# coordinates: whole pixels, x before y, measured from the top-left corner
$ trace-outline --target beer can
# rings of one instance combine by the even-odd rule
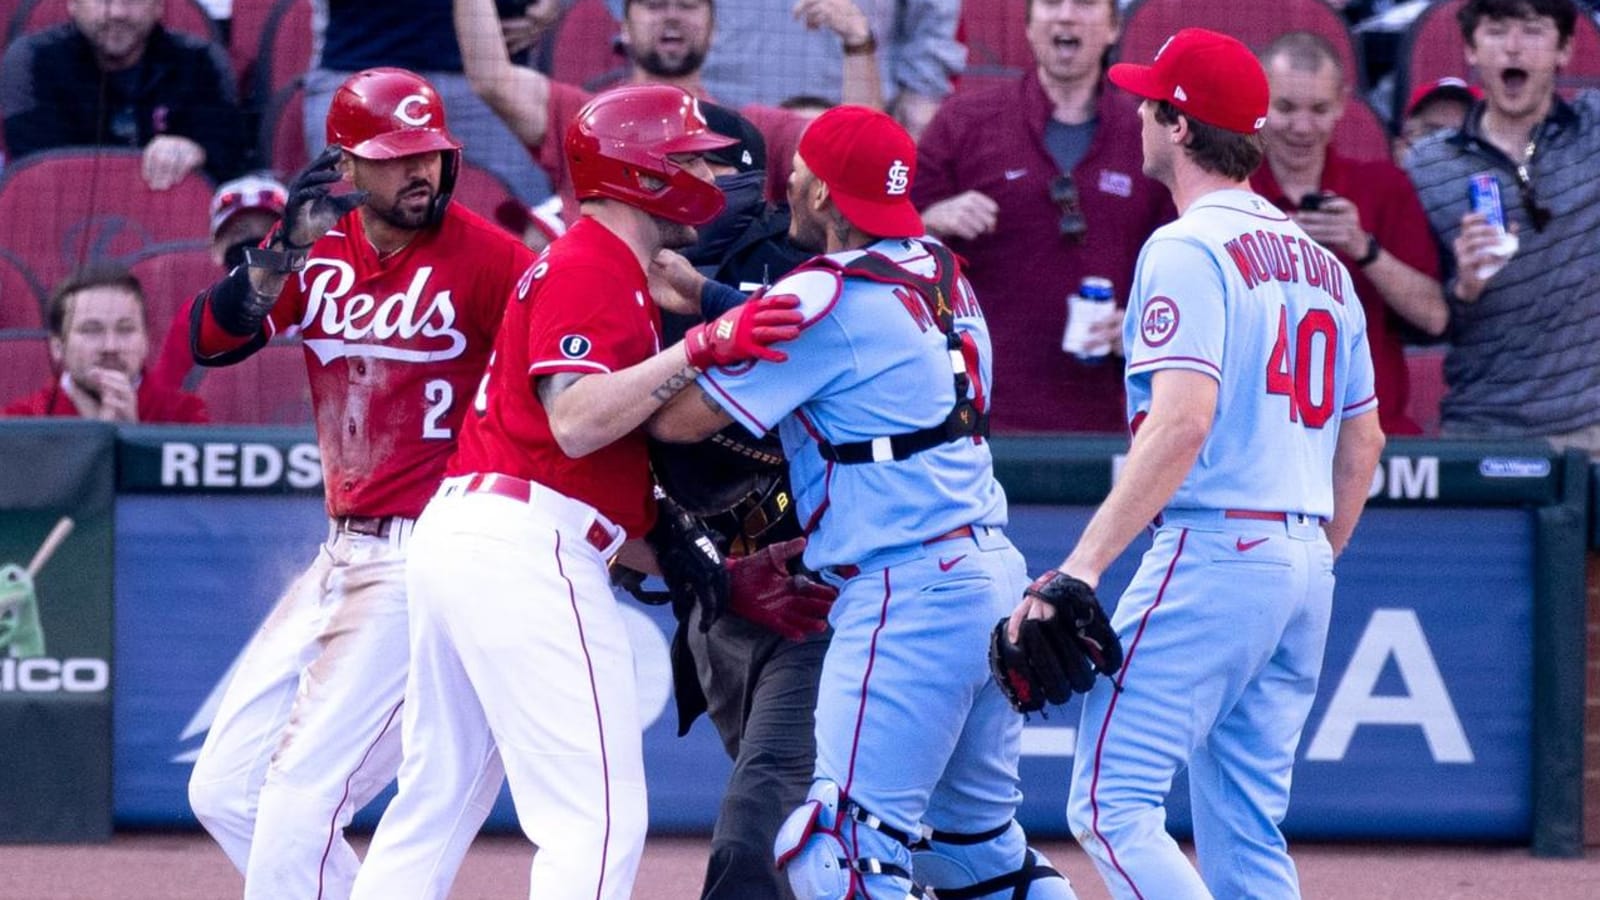
[[[1503,230],[1506,228],[1506,222],[1500,184],[1497,177],[1492,173],[1486,172],[1472,175],[1469,180],[1468,189],[1469,203],[1472,211],[1483,214],[1489,223]]]

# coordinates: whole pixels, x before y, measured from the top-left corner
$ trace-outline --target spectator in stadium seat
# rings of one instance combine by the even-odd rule
[[[554,180],[569,223],[576,218],[578,208],[567,172],[562,143],[568,125],[592,95],[577,87],[556,82],[540,72],[511,64],[497,27],[491,26],[494,0],[455,0],[455,26],[466,73],[477,93],[495,109]],[[712,36],[712,0],[627,0],[622,17],[622,42],[631,63],[631,82],[672,84],[701,99],[713,102],[701,80],[701,70]],[[737,110],[761,131],[768,148],[769,168],[766,194],[774,203],[785,200],[791,160],[808,118],[800,113],[754,103]],[[878,109],[882,106],[875,53],[846,56],[842,64],[845,101]],[[866,19],[851,0],[831,2],[818,22],[848,43],[867,31]]]
[[[245,249],[259,244],[279,220],[287,202],[286,187],[268,175],[252,174],[224,183],[213,193],[209,208],[211,258],[218,266],[216,279],[243,262]],[[170,324],[157,356],[146,377],[158,385],[178,390],[194,366],[190,337],[190,318],[193,306],[193,295],[205,286],[197,284]]]
[[[967,50],[955,39],[962,0],[771,0],[715,0],[716,38],[705,60],[704,77],[709,91],[727,104],[776,104],[798,94],[816,94],[834,103],[845,102],[841,64],[850,54],[877,51],[883,96],[891,112],[916,138],[952,90],[952,78],[964,69]],[[832,34],[825,21],[846,6],[858,6],[864,15],[865,32]]]
[[[1298,30],[1276,38],[1259,53],[1272,92],[1264,135],[1265,163],[1250,177],[1253,190],[1291,215],[1307,235],[1334,252],[1350,273],[1353,287],[1365,311],[1383,431],[1392,435],[1418,435],[1422,429],[1404,414],[1410,387],[1401,335],[1404,323],[1431,337],[1442,334],[1449,319],[1438,277],[1438,258],[1427,233],[1427,220],[1406,174],[1387,160],[1357,161],[1342,157],[1329,142],[1349,98],[1345,73],[1334,48],[1320,35]]]
[[[5,144],[13,161],[44,150],[75,146],[124,146],[143,149],[143,178],[152,190],[165,190],[199,168],[215,181],[232,177],[240,171],[248,144],[231,67],[223,48],[189,35],[167,31],[160,23],[164,0],[66,0],[71,22],[15,40],[0,63],[0,109],[4,110]]]
[[[1416,87],[1407,103],[1398,134],[1393,140],[1393,157],[1397,165],[1402,165],[1412,146],[1435,134],[1458,130],[1462,126],[1473,103],[1482,97],[1482,90],[1456,77],[1445,77]]]
[[[1476,69],[1485,94],[1459,130],[1416,145],[1406,161],[1447,266],[1446,293],[1450,309],[1450,344],[1443,366],[1448,387],[1441,407],[1441,430],[1446,436],[1484,438],[1543,438],[1558,449],[1574,447],[1600,458],[1600,307],[1600,178],[1595,178],[1595,160],[1600,157],[1600,90],[1586,90],[1569,104],[1555,92],[1556,77],[1570,57],[1577,10],[1572,0],[1468,0],[1458,14],[1468,62]],[[1469,180],[1486,173],[1499,181],[1505,218],[1520,244],[1502,268],[1494,251],[1501,234],[1469,205]]]
[[[1120,33],[1120,15],[1113,0],[1029,0],[1025,30],[1038,65],[1013,84],[954,95],[943,104],[919,142],[919,163],[911,193],[928,230],[968,259],[966,274],[983,302],[994,346],[994,378],[998,388],[990,422],[995,431],[1056,430],[1127,433],[1121,366],[1115,362],[1088,364],[1062,352],[1066,299],[1088,275],[1110,278],[1119,301],[1127,294],[1139,248],[1149,233],[1175,215],[1164,187],[1142,175],[1140,125],[1132,99],[1104,81],[1103,58]],[[1120,340],[1120,323],[1107,323],[1106,338]]]
[[[201,398],[156,384],[141,376],[149,347],[144,295],[139,281],[123,269],[89,269],[64,280],[51,294],[47,307],[49,356],[60,375],[34,394],[11,401],[3,410],[3,416],[78,417],[118,423],[154,422],[177,423],[203,423],[209,420]]]
[[[433,84],[450,114],[450,130],[462,142],[464,159],[497,175],[525,205],[538,204],[553,193],[549,177],[530,160],[521,143],[496,114],[475,94],[463,71],[462,59],[451,16],[451,0],[417,0],[405,3],[371,2],[367,0],[327,0],[320,60],[305,74],[302,112],[308,160],[316,157],[325,146],[325,121],[335,90],[352,75],[365,69],[390,66],[413,70]],[[561,0],[491,1],[485,14],[494,24],[500,41],[508,43],[519,55],[542,37],[542,31],[556,23]]]

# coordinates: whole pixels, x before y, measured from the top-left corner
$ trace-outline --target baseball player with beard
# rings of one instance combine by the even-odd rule
[[[441,479],[486,364],[505,303],[533,257],[513,236],[450,201],[460,156],[438,97],[427,81],[403,69],[374,69],[355,74],[338,90],[327,118],[328,150],[293,181],[280,229],[194,304],[192,339],[197,363],[222,366],[245,357],[279,332],[300,331],[309,371],[330,523],[328,536],[316,559],[271,612],[238,664],[190,779],[190,801],[196,815],[246,877],[246,897],[348,897],[359,861],[342,834],[352,815],[393,778],[400,762],[400,708],[409,654],[404,562],[416,518]],[[331,197],[332,183],[343,178],[357,192]]]
[[[1202,29],[1184,29],[1167,41],[1151,66],[1117,64],[1109,80],[1141,98],[1143,171],[1169,188],[1181,217],[1150,236],[1139,256],[1124,332],[1128,413],[1135,436],[1118,481],[1064,562],[1035,581],[1008,622],[1010,639],[1062,614],[1050,601],[1091,593],[1106,568],[1152,520],[1155,538],[1111,620],[1126,655],[1116,679],[1095,679],[1082,712],[1068,810],[1070,826],[1117,898],[1299,897],[1298,879],[1279,827],[1287,808],[1294,755],[1320,673],[1334,586],[1333,561],[1352,536],[1383,444],[1363,312],[1345,266],[1267,200],[1249,190],[1248,178],[1264,157],[1258,133],[1267,116],[1269,91],[1261,65],[1240,41]],[[1189,771],[1198,873],[1165,830],[1165,797],[1178,770]]]
[[[662,247],[686,246],[725,206],[702,154],[732,142],[709,130],[694,98],[674,86],[637,85],[601,94],[588,103],[566,134],[566,152],[584,216],[545,251],[518,283],[448,476],[418,523],[406,571],[412,617],[410,674],[406,683],[399,792],[378,827],[353,893],[356,898],[445,898],[469,844],[508,778],[521,828],[538,849],[531,868],[531,898],[627,898],[645,842],[647,810],[632,653],[610,582],[607,562],[631,538],[643,538],[655,514],[643,421],[710,367],[780,354],[764,345],[794,336],[800,317],[793,300],[756,299],[688,330],[684,340],[662,349],[660,314],[650,299],[645,266]]]
[[[787,458],[798,514],[810,537],[804,561],[841,590],[829,617],[834,633],[822,664],[815,715],[816,763],[807,801],[791,814],[778,833],[774,854],[797,898],[901,900],[927,889],[972,900],[1072,898],[1071,887],[1027,842],[1014,816],[1021,799],[1018,776],[1022,722],[990,675],[985,656],[990,631],[1026,584],[1025,562],[1003,533],[1008,511],[985,438],[992,355],[985,320],[952,252],[927,237],[909,197],[917,151],[908,133],[885,114],[847,105],[822,113],[801,139],[788,189],[796,242],[829,251],[778,281],[765,296],[796,298],[806,319],[798,337],[782,346],[790,361],[718,368],[652,420],[652,433],[664,440],[697,441],[736,421],[755,436],[777,427]]]

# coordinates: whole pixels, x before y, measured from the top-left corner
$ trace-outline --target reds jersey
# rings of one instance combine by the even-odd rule
[[[658,310],[649,296],[646,276],[629,245],[593,219],[583,217],[567,234],[553,243],[523,275],[506,310],[489,370],[469,417],[449,473],[497,472],[530,480],[591,505],[633,537],[641,536],[653,522],[654,510],[645,435],[641,428],[577,460],[566,455],[552,436],[547,413],[534,390],[538,378],[565,372],[588,374],[614,372],[634,365],[661,351],[661,328]]]
[[[303,272],[287,281],[265,327],[271,333],[298,331],[303,337],[330,516],[418,516],[442,478],[465,411],[482,376],[506,300],[533,256],[516,238],[453,202],[439,227],[419,231],[406,246],[381,260],[363,232],[359,209],[347,215],[314,244]]]
[[[843,280],[835,271],[807,268],[781,279],[768,294],[797,296],[806,319],[799,337],[780,346],[790,357],[784,363],[760,362],[710,371],[700,381],[707,393],[753,434],[760,435],[777,426],[788,458],[798,514],[811,534],[804,558],[811,568],[858,563],[878,550],[915,544],[964,525],[1004,526],[1007,514],[1004,492],[994,478],[988,442],[962,439],[944,443],[900,461],[837,465],[822,459],[817,441],[844,443],[909,432],[944,422],[955,402],[952,366],[945,340],[924,301],[908,288],[858,279]],[[966,337],[976,402],[987,409],[992,367],[988,328],[969,284],[961,278],[953,302],[956,330]],[[931,277],[936,262],[916,240],[883,240],[864,250],[835,254],[832,258],[844,263],[863,252],[879,253],[914,273]]]
[[[1189,369],[1219,380],[1216,420],[1195,464],[1169,505],[1173,508],[1244,509],[1333,516],[1332,465],[1341,420],[1378,408],[1363,311],[1346,268],[1330,252],[1309,238],[1287,215],[1254,193],[1229,189],[1203,196],[1176,221],[1157,230],[1141,250],[1124,330],[1129,414],[1135,430],[1150,404],[1152,373],[1166,368]]]

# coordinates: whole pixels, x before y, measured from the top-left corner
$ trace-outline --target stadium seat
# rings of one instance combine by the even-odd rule
[[[239,364],[218,368],[199,368],[200,377],[195,391],[206,403],[212,422],[220,424],[307,425],[312,423],[311,400],[304,351],[298,338],[277,338]]]
[[[1435,436],[1439,434],[1441,402],[1447,388],[1443,372],[1443,363],[1447,348],[1442,345],[1407,349],[1406,362],[1408,372],[1409,394],[1406,410],[1406,416],[1422,428],[1422,436]]]
[[[1034,66],[1034,58],[1026,33],[1026,11],[1029,0],[987,0],[981,3],[968,0],[962,4],[959,35],[968,48],[967,65],[955,83],[957,91],[966,91],[998,83],[1011,81]]]
[[[48,150],[7,166],[0,181],[0,246],[9,249],[46,290],[70,272],[89,262],[129,256],[153,245],[207,236],[211,187],[202,174],[193,173],[171,189],[159,192],[148,190],[141,175],[139,150],[120,148]]]
[[[0,367],[0,406],[33,393],[48,383],[53,371],[48,352],[47,332],[40,328],[24,329],[0,329],[0,358],[5,361]]]
[[[243,97],[249,98],[254,96],[257,59],[264,41],[268,23],[280,0],[233,0],[229,28],[228,47],[235,74]]]
[[[1348,159],[1392,161],[1390,135],[1382,120],[1370,104],[1359,93],[1353,93],[1347,101],[1344,114],[1334,130],[1332,142],[1338,153]]]
[[[262,115],[259,142],[260,157],[281,180],[287,182],[309,162],[305,147],[303,113],[304,91],[298,79],[283,90],[268,103]]]
[[[125,260],[132,274],[140,280],[145,292],[148,328],[153,353],[158,349],[173,320],[195,295],[221,277],[223,272],[209,256],[209,243],[197,241],[155,246]]]
[[[492,221],[500,222],[500,208],[507,203],[521,205],[506,183],[494,173],[464,160],[452,198],[467,208]]]
[[[277,0],[264,26],[257,55],[254,96],[261,105],[268,105],[292,85],[296,85],[312,64],[313,45],[311,0]]]
[[[1425,84],[1447,76],[1459,77],[1476,84],[1480,81],[1465,61],[1464,44],[1455,15],[1466,0],[1441,0],[1427,7],[1412,23],[1403,40],[1400,59],[1408,62],[1398,68],[1395,96],[1395,121],[1399,121],[1403,106],[1414,85]],[[1580,8],[1575,25],[1569,64],[1557,77],[1557,89],[1569,98],[1585,88],[1600,87],[1600,26]]]
[[[1343,19],[1322,0],[1139,0],[1125,14],[1118,54],[1120,61],[1148,63],[1171,35],[1185,27],[1204,27],[1232,35],[1257,52],[1274,38],[1291,31],[1309,31],[1327,38],[1340,56],[1351,90],[1359,87],[1357,79],[1362,71],[1355,46]]]
[[[0,250],[0,330],[23,329],[35,329],[44,327],[44,291],[22,263],[5,250]]]
[[[577,0],[559,23],[550,73],[555,80],[568,84],[589,87],[604,80],[607,75],[625,66],[624,61],[614,50],[613,41],[620,31],[619,23],[610,13],[604,0]]]
[[[26,0],[25,4],[10,20],[7,43],[22,35],[43,30],[69,21],[68,0]],[[168,30],[187,33],[209,41],[221,42],[221,34],[215,23],[195,0],[167,0],[163,23]]]

